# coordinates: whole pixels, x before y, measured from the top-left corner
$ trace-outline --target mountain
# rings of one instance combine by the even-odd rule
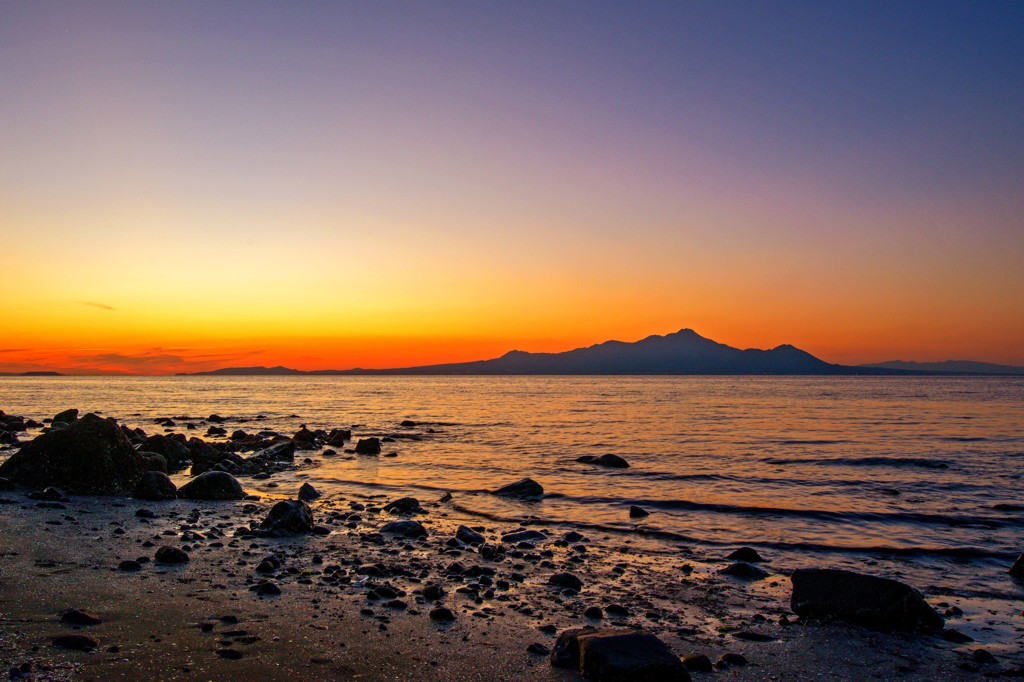
[[[950,360],[939,362],[920,362],[896,360],[865,365],[861,367],[903,370],[919,372],[950,374],[985,375],[1024,375],[1024,367],[997,364],[964,360]]]
[[[701,336],[690,328],[662,336],[651,336],[636,342],[609,341],[588,347],[557,353],[535,353],[512,351],[498,358],[481,361],[378,370],[322,370],[306,372],[279,367],[271,368],[230,368],[198,373],[204,375],[240,375],[249,374],[272,375],[296,374],[317,375],[880,375],[916,373],[897,369],[864,367],[850,367],[828,363],[790,345],[782,345],[769,350],[749,349],[743,350],[719,343]]]
[[[278,366],[273,367],[255,366],[253,367],[247,367],[225,368],[204,372],[194,373],[178,373],[178,376],[275,376],[298,375],[311,374],[309,372]]]

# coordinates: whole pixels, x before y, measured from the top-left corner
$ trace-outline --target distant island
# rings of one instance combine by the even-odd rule
[[[54,371],[27,371],[20,373],[0,372],[0,376],[13,376],[36,377],[44,377],[65,376],[64,374]]]
[[[920,362],[895,360],[886,362],[863,365],[863,367],[904,370],[920,373],[939,374],[990,375],[1024,375],[1024,367],[963,360],[950,360],[939,362]]]
[[[284,376],[295,375],[318,376],[349,375],[642,375],[863,375],[871,376],[930,375],[1024,374],[1024,368],[977,363],[885,363],[878,365],[849,366],[829,363],[791,345],[782,345],[769,350],[735,348],[703,337],[690,328],[665,335],[653,335],[636,342],[608,341],[588,347],[557,353],[533,353],[513,350],[498,358],[488,360],[388,369],[332,369],[305,371],[280,366],[226,368],[203,372],[179,374],[185,376]]]

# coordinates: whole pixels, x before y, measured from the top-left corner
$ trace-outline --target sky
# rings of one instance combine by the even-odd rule
[[[302,369],[403,366],[489,358],[511,350],[560,351],[613,338],[630,341],[687,327],[730,346],[767,348],[788,342],[832,362],[969,359],[1024,364],[1024,4],[1018,2],[549,2],[0,2],[0,371],[167,373],[277,363]]]

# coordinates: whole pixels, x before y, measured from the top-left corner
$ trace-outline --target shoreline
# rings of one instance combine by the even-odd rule
[[[714,671],[691,673],[694,679],[758,680],[851,679],[961,680],[1019,672],[1020,650],[931,634],[885,633],[835,621],[819,622],[796,617],[790,609],[790,573],[803,566],[753,555],[757,575],[732,576],[722,569],[743,565],[723,547],[681,547],[655,552],[636,535],[589,536],[526,517],[517,523],[468,517],[459,511],[458,496],[413,500],[408,509],[388,510],[396,495],[361,493],[341,486],[309,503],[313,517],[303,533],[273,538],[258,530],[275,504],[298,495],[307,452],[328,432],[303,430],[269,448],[267,435],[257,441],[248,457],[204,462],[209,470],[233,460],[244,499],[144,501],[125,496],[68,495],[13,486],[0,490],[0,657],[14,680],[102,679],[356,679],[435,680],[580,680],[577,672],[551,666],[548,655],[560,633],[579,627],[638,629],[656,636],[679,658],[702,653]],[[257,474],[244,465],[283,443],[303,447]],[[53,645],[53,637],[71,633],[95,638],[90,651],[71,651]],[[188,553],[188,563],[166,566],[153,560],[163,544]],[[383,528],[392,521],[421,523],[426,537],[401,537]],[[71,627],[59,618],[66,609],[82,609],[103,622]],[[75,415],[65,429],[111,429],[109,420]],[[958,624],[955,605],[930,594],[931,605],[946,610],[950,629]],[[449,608],[453,622],[434,620],[432,611]],[[172,482],[179,486],[199,479],[178,472]],[[196,438],[192,455],[207,453],[208,443]],[[553,587],[554,577],[568,573],[573,579]],[[281,482],[268,494],[269,477]]]

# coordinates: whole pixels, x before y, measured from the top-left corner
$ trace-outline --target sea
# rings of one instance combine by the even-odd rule
[[[269,481],[242,480],[248,490],[273,498],[307,480],[325,495],[348,499],[411,496],[431,501],[451,492],[453,512],[472,523],[512,525],[524,521],[646,547],[654,555],[686,550],[717,557],[743,544],[755,548],[778,571],[808,566],[834,566],[901,579],[930,596],[983,612],[967,629],[982,638],[1020,639],[1024,588],[1006,573],[1024,545],[1024,377],[636,377],[632,376],[502,377],[0,377],[0,410],[41,420],[69,407],[98,412],[154,433],[165,430],[155,419],[174,418],[173,431],[202,436],[213,412],[226,418],[226,429],[273,430],[290,435],[305,423],[310,429],[352,428],[356,437],[392,436],[381,457],[308,453],[315,463]],[[540,502],[506,501],[487,492],[525,476],[540,482],[547,493]],[[579,456],[615,453],[630,462],[628,469],[608,469],[575,461]],[[633,504],[651,513],[640,520],[628,515]]]

